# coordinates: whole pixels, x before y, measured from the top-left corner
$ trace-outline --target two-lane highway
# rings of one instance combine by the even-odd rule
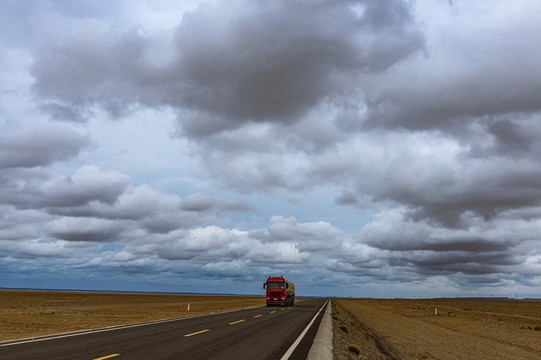
[[[59,360],[66,359],[99,360],[112,359],[116,360],[127,359],[133,360],[144,359],[238,359],[282,359],[291,347],[326,303],[326,299],[317,299],[297,303],[295,307],[285,308],[263,307],[134,326],[90,332],[82,334],[71,334],[43,339],[4,343],[0,345],[0,360],[18,359],[50,359]],[[307,335],[292,355],[286,355],[290,359],[305,359],[310,344],[322,313],[310,328]]]

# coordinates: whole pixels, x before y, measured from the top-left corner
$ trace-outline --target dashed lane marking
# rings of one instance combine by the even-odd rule
[[[229,325],[232,325],[243,322],[246,320],[240,320],[233,322],[229,323]]]
[[[188,337],[199,334],[204,333],[210,331],[210,329],[207,329],[203,330],[196,332],[184,335],[184,337]]]
[[[102,357],[94,359],[95,360],[103,360],[118,356],[121,354],[112,354],[110,355],[109,355]]]
[[[262,317],[264,315],[255,315],[254,318]]]

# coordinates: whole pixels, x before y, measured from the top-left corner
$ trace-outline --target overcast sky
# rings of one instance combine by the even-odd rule
[[[541,2],[531,0],[485,1],[448,0],[276,1],[241,0],[235,1],[67,1],[0,0],[0,287],[87,289],[264,294],[261,285],[268,275],[284,275],[296,284],[298,295],[389,297],[440,296],[541,296]]]

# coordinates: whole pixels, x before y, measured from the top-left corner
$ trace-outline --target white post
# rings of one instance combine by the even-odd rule
[[[188,304],[187,307],[187,311],[190,311],[190,304]]]
[[[437,308],[435,308],[435,316],[437,316]]]

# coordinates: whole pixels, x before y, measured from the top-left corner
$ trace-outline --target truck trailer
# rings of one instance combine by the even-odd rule
[[[275,305],[284,306],[294,306],[295,294],[295,285],[291,282],[282,277],[268,277],[267,281],[263,284],[263,288],[266,289],[266,302],[267,306]]]

